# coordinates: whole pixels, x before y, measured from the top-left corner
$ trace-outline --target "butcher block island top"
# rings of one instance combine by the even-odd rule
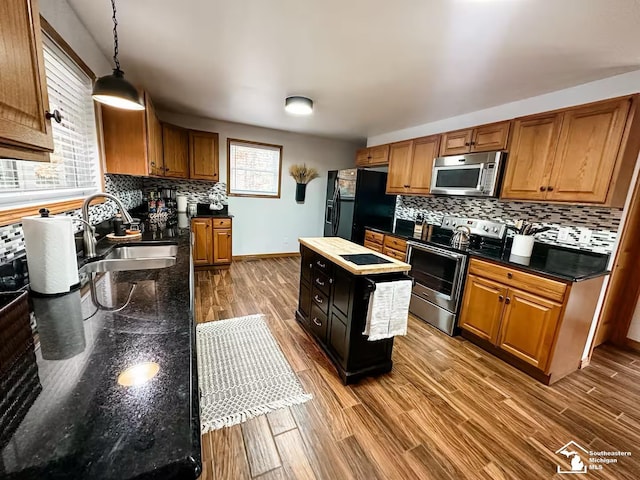
[[[411,265],[374,251],[368,248],[339,237],[315,237],[311,238],[299,238],[299,243],[305,246],[329,260],[342,268],[355,275],[364,275],[407,272],[411,269]],[[372,254],[389,262],[389,263],[358,265],[343,258],[342,255],[354,255],[356,254]]]

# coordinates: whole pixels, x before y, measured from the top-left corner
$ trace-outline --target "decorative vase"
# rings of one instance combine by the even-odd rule
[[[301,183],[297,183],[296,186],[296,191],[295,198],[296,202],[302,203],[305,201],[306,191],[307,184]]]

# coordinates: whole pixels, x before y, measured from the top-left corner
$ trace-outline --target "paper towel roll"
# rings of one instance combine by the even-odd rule
[[[72,217],[66,216],[54,216],[48,217],[32,216],[22,218],[30,283],[30,288],[37,293],[48,294],[56,294],[69,292],[71,287],[79,282]]]
[[[189,228],[189,218],[186,213],[178,213],[178,227],[184,229]]]
[[[186,212],[187,208],[187,197],[184,195],[178,195],[176,196],[177,208],[178,212]]]

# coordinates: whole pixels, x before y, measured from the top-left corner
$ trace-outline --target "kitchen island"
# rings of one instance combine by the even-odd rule
[[[193,316],[193,272],[190,253],[189,229],[148,228],[142,240],[165,244],[169,241],[178,246],[175,264],[166,268],[111,272],[83,278],[81,289],[64,297],[32,298],[37,319],[39,340],[14,368],[24,373],[10,385],[2,384],[3,390],[21,400],[8,411],[13,416],[0,433],[0,478],[7,479],[196,479],[201,473],[201,457],[198,390],[195,350],[195,326]],[[103,256],[115,247],[111,242],[100,240],[96,252]],[[31,394],[19,395],[26,388]]]
[[[389,372],[392,367],[393,338],[369,342],[364,334],[369,298],[377,283],[407,278],[406,273],[411,269],[410,265],[338,237],[300,238],[301,264],[299,302],[295,317],[316,340],[334,364],[344,384],[353,383],[364,377]]]

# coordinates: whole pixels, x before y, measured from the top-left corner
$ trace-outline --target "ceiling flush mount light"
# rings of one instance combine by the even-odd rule
[[[300,115],[310,115],[313,111],[313,102],[310,98],[302,96],[290,96],[285,99],[285,110],[289,113]]]
[[[156,362],[144,362],[132,366],[126,369],[119,374],[117,380],[118,384],[128,387],[133,387],[142,385],[148,382],[158,374],[160,367]]]
[[[124,79],[124,73],[120,68],[120,64],[118,58],[118,44],[117,25],[115,0],[111,0],[113,15],[114,56],[113,56],[115,67],[112,74],[104,76],[99,78],[94,85],[92,97],[99,102],[117,108],[131,110],[144,110],[145,107],[138,91],[134,86]]]

